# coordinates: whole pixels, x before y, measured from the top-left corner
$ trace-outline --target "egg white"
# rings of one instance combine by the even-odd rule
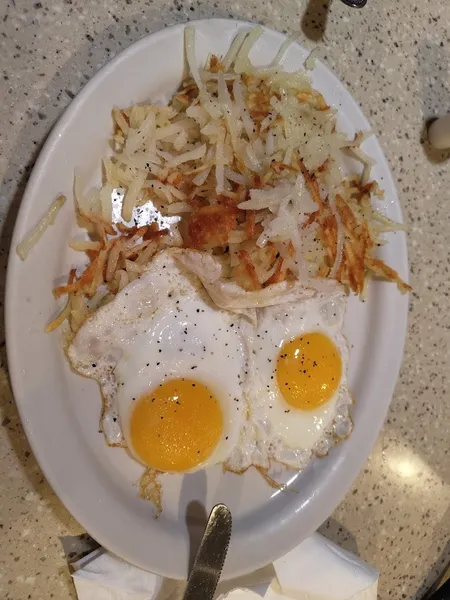
[[[207,386],[220,404],[224,425],[221,439],[210,457],[194,470],[225,461],[238,443],[243,423],[247,416],[247,406],[244,390],[248,368],[248,353],[245,330],[250,326],[243,317],[217,309],[197,283],[184,272],[180,264],[167,251],[160,254],[152,263],[148,271],[121,291],[112,302],[101,308],[81,327],[68,351],[69,359],[74,369],[84,375],[96,379],[101,387],[103,399],[102,427],[109,445],[126,446],[135,457],[130,434],[130,416],[134,402],[164,382],[183,377],[192,379]]]
[[[258,322],[252,342],[249,391],[249,420],[244,428],[240,446],[236,448],[229,460],[229,467],[238,471],[251,465],[268,468],[274,460],[296,469],[302,469],[307,465],[313,454],[326,454],[338,437],[345,437],[351,432],[352,424],[348,409],[353,400],[348,390],[346,376],[349,356],[347,342],[341,332],[345,310],[345,299],[343,293],[339,291],[328,296],[318,292],[314,297],[299,303],[288,303],[261,309],[258,313]],[[321,332],[332,340],[338,349],[342,362],[342,374],[337,391],[329,401],[317,408],[308,411],[295,409],[286,402],[278,387],[275,371],[280,350],[285,343],[308,332]]]

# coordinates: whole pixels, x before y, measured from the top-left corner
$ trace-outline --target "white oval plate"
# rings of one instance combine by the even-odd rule
[[[223,574],[228,577],[246,573],[279,557],[312,533],[330,514],[339,503],[366,460],[384,420],[398,374],[403,350],[407,318],[407,298],[399,294],[394,284],[374,283],[364,304],[353,298],[349,300],[345,331],[351,345],[350,383],[356,402],[353,412],[355,430],[349,439],[333,449],[327,458],[315,461],[300,475],[290,475],[290,491],[280,492],[269,487],[256,472],[240,476],[222,473],[220,467],[190,475],[165,477],[162,515],[155,521],[151,504],[138,498],[134,485],[141,469],[120,449],[109,449],[99,431],[100,396],[97,384],[72,373],[61,348],[59,333],[45,334],[43,328],[56,309],[51,290],[77,261],[77,254],[69,250],[66,241],[76,233],[73,204],[67,201],[56,221],[24,263],[16,256],[15,247],[32,228],[56,196],[62,193],[72,198],[73,170],[78,167],[95,182],[99,179],[101,157],[107,152],[112,107],[169,97],[181,82],[183,71],[183,25],[177,25],[140,40],[108,64],[83,89],[54,128],[34,168],[18,216],[8,268],[7,303],[7,336],[9,365],[15,396],[24,426],[38,461],[58,496],[83,527],[105,547],[138,566],[169,577],[185,578],[192,535],[201,533],[202,513],[219,501],[229,504],[234,520],[232,543]],[[356,103],[337,78],[319,61],[312,75],[314,85],[339,112],[339,127],[351,135],[370,126]],[[209,53],[224,54],[238,29],[250,27],[248,23],[224,20],[204,20],[196,23],[198,62],[203,62]],[[363,147],[378,162],[372,173],[387,193],[382,210],[393,219],[401,221],[401,212],[391,173],[377,140],[373,136]],[[254,64],[270,63],[285,37],[267,28],[250,54]],[[404,234],[396,233],[380,255],[406,278],[407,260]],[[286,70],[300,69],[309,52],[296,43],[289,48],[284,63]]]

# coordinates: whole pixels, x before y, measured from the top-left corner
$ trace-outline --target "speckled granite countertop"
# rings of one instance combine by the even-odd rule
[[[450,112],[450,4],[444,0],[369,0],[365,10],[352,10],[336,0],[322,0],[232,1],[174,0],[173,4],[157,0],[4,0],[0,4],[0,171],[1,265],[4,272],[13,223],[27,178],[40,148],[53,123],[81,87],[108,59],[147,33],[188,18],[227,17],[256,20],[290,34],[310,48],[318,41],[329,65],[348,86],[365,111],[383,145],[395,175],[409,231],[409,248],[414,292],[411,299],[410,322],[404,365],[387,421],[368,462],[346,498],[322,529],[322,533],[381,569],[380,598],[419,598],[450,558],[450,475],[449,440],[450,418],[448,352],[450,345],[449,209],[450,169],[446,155],[431,152],[422,138],[425,120]],[[1,344],[0,511],[1,545],[0,597],[11,599],[74,598],[73,593],[60,538],[82,532],[52,492],[33,457],[22,430],[8,384],[3,340]]]

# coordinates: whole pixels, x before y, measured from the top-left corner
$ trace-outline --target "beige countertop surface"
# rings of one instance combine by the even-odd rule
[[[54,122],[81,87],[107,60],[146,34],[189,18],[230,17],[258,21],[290,34],[310,49],[319,43],[321,56],[345,83],[362,106],[384,148],[396,179],[407,226],[413,291],[411,298],[409,330],[403,367],[386,422],[366,466],[339,507],[320,531],[381,570],[379,593],[381,599],[419,598],[450,559],[450,375],[448,353],[450,346],[449,274],[450,202],[450,169],[446,154],[432,153],[423,139],[424,124],[429,118],[450,113],[450,4],[442,0],[369,0],[366,9],[354,11],[337,0],[280,0],[256,2],[252,0],[177,0],[168,3],[158,0],[3,0],[0,4],[0,177],[3,181],[0,194],[2,289],[12,227],[26,181],[40,148]],[[83,532],[53,493],[37,465],[22,429],[8,381],[4,343],[2,336],[0,384],[0,598],[11,599],[75,598],[62,547],[62,538]]]

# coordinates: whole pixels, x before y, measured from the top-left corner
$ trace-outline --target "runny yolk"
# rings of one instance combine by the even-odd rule
[[[320,406],[329,400],[336,391],[340,383],[342,368],[342,361],[337,348],[330,338],[319,332],[312,332],[298,337],[283,345],[278,356],[276,370],[277,383],[286,402],[294,408],[305,410],[311,410]]]
[[[223,431],[223,416],[218,402],[205,385],[190,379],[175,379],[162,384],[150,393],[137,400],[130,419],[130,435],[134,452],[141,461],[152,468],[162,471],[183,472],[198,466],[210,456],[217,445]]]

